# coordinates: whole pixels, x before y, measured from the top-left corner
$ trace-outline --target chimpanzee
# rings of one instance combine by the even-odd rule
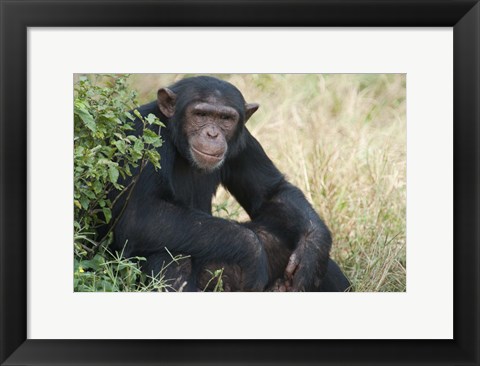
[[[172,278],[171,288],[184,291],[196,291],[207,284],[207,269],[224,268],[225,289],[231,291],[346,291],[350,284],[339,268],[329,257],[331,238],[329,230],[298,188],[289,183],[270,160],[259,143],[244,126],[260,105],[246,102],[240,91],[230,83],[208,76],[184,78],[167,88],[158,89],[157,100],[138,109],[141,115],[155,114],[167,127],[157,129],[164,142],[158,150],[161,157],[161,169],[156,170],[150,163],[143,169],[126,204],[124,194],[115,208],[114,216],[122,214],[114,230],[113,250],[122,251],[125,257],[140,256],[147,258],[142,270],[156,276],[163,267],[167,278]],[[212,216],[212,199],[220,183],[230,192],[247,212],[252,221],[241,223]],[[172,262],[171,254],[188,256],[187,260]]]

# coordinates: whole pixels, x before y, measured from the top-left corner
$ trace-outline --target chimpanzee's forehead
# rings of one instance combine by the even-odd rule
[[[216,89],[212,91],[212,96],[217,97],[221,97],[223,95],[221,91],[218,89]]]
[[[233,85],[226,83],[222,84],[208,87],[198,88],[195,91],[204,99],[208,98],[213,97],[220,99],[242,99],[242,96],[238,89],[236,89]]]
[[[217,89],[208,89],[210,90],[205,90],[197,92],[196,98],[192,98],[197,102],[203,102],[215,105],[224,104],[222,105],[240,106],[244,104],[242,96],[234,92],[226,92],[225,90]]]
[[[204,76],[200,76],[198,77],[186,78],[171,86],[171,89],[178,95],[177,104],[178,109],[182,109],[193,103],[204,102],[214,104],[221,104],[231,106],[237,109],[240,109],[244,106],[245,102],[244,98],[240,91],[233,85],[225,81],[216,78]]]
[[[190,82],[184,82],[188,87],[202,94],[225,95],[232,95],[241,96],[241,92],[232,84],[223,80],[207,77],[200,77],[198,78],[192,78]]]
[[[216,100],[225,99],[225,97],[230,93],[226,93],[218,88],[204,88],[200,89],[197,89],[192,92],[196,95],[196,99],[200,99],[204,101]]]
[[[225,96],[218,90],[214,90],[211,94],[207,95],[202,98],[201,97],[202,101],[212,104],[220,104],[225,102],[226,100]]]

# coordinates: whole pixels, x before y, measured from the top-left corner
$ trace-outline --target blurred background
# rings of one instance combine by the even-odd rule
[[[246,101],[260,103],[260,108],[247,123],[247,127],[259,141],[269,156],[290,182],[300,188],[331,230],[334,238],[332,256],[339,264],[351,281],[356,292],[406,291],[406,74],[214,74],[214,76],[232,83],[242,92]],[[169,85],[184,77],[195,75],[173,74],[133,74],[129,79],[132,88],[138,91],[140,104],[155,100],[157,88]],[[214,201],[214,215],[238,220],[248,220],[246,213],[226,191],[220,189]]]

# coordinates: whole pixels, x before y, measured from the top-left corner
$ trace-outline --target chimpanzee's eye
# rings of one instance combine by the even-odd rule
[[[230,116],[228,115],[222,115],[221,118],[222,120],[226,120],[230,119]]]
[[[197,111],[195,114],[198,116],[203,117],[207,116],[206,115],[206,113],[201,111]]]

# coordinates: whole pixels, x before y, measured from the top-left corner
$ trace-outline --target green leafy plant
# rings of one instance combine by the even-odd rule
[[[175,279],[166,278],[166,269],[174,263],[177,263],[189,257],[183,256],[172,256],[172,260],[162,268],[160,272],[154,276],[150,276],[141,271],[140,264],[146,259],[142,257],[124,258],[122,253],[112,253],[107,250],[103,253],[97,253],[92,259],[80,258],[75,258],[74,263],[74,285],[75,291],[86,292],[126,292],[175,291],[171,285]]]
[[[153,113],[143,118],[136,109],[136,92],[127,90],[126,82],[127,76],[121,76],[99,76],[95,82],[86,77],[81,77],[75,85],[74,116],[74,202],[76,243],[82,245],[76,246],[77,254],[90,249],[99,243],[94,240],[107,238],[96,238],[95,231],[100,225],[109,224],[112,218],[112,209],[118,197],[131,191],[143,169],[148,162],[152,163],[156,169],[160,168],[160,157],[156,149],[163,144],[159,134],[150,128],[163,125]],[[143,124],[142,131],[135,131],[134,122],[136,116]],[[114,189],[120,193],[112,203],[109,195]],[[128,177],[132,177],[126,187],[122,182]],[[128,111],[133,110],[133,114]]]
[[[76,289],[81,290],[96,288],[111,290],[115,287],[111,275],[96,283],[87,285],[80,277],[88,278],[89,273],[97,272],[105,262],[107,255],[105,249],[111,241],[112,231],[122,214],[138,179],[147,163],[151,163],[156,169],[160,169],[160,156],[157,150],[163,143],[159,134],[160,128],[164,126],[154,114],[144,117],[134,108],[138,105],[135,91],[129,91],[127,87],[128,75],[103,75],[92,78],[80,77],[74,87],[74,218],[75,284]],[[118,270],[122,271],[130,268],[132,274],[125,277],[125,281],[141,279],[137,261],[131,265],[138,269],[136,271],[117,257],[119,263],[109,262],[110,265],[116,265]],[[100,237],[96,229],[108,223],[110,229]],[[112,223],[112,212],[114,208],[120,212]],[[135,126],[134,121],[136,116],[141,122],[140,126]],[[115,191],[119,192],[112,201],[110,193]],[[122,203],[122,207],[115,206]]]

